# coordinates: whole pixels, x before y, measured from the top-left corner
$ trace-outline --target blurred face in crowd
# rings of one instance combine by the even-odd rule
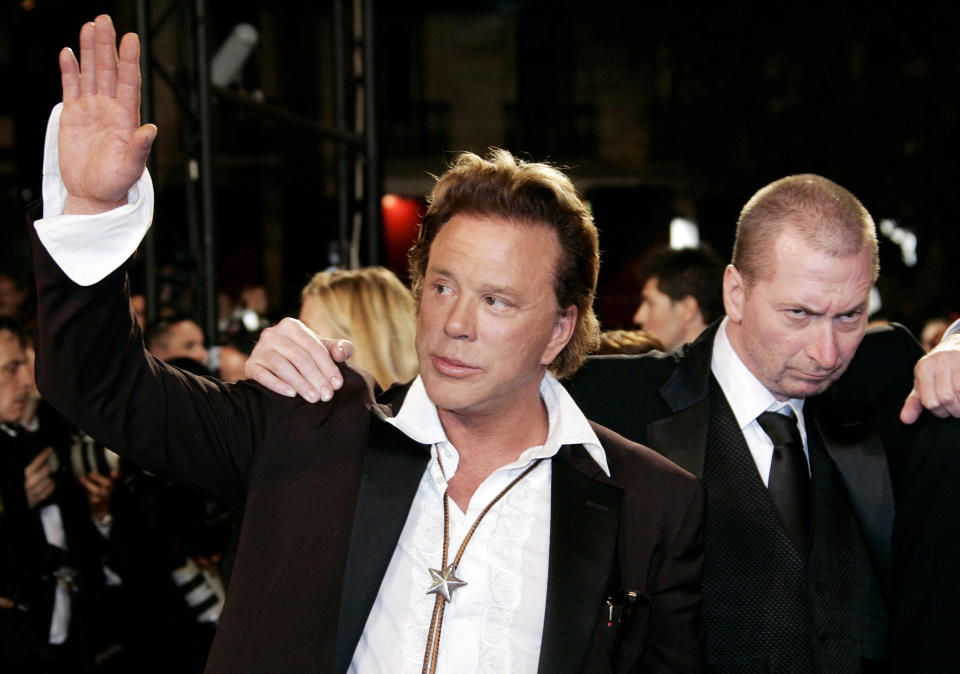
[[[33,380],[27,364],[27,355],[19,339],[11,332],[4,330],[0,332],[0,422],[11,423],[19,421],[30,396],[33,385]]]
[[[780,400],[803,398],[822,392],[841,376],[849,364],[863,336],[866,327],[869,292],[873,282],[873,254],[868,250],[846,257],[833,257],[808,245],[799,234],[787,227],[777,236],[771,249],[764,253],[773,257],[768,273],[747,281],[733,264],[727,267],[724,278],[724,303],[728,317],[727,334],[734,349],[746,366],[769,391]]]
[[[184,320],[173,324],[165,335],[153,343],[150,348],[151,353],[161,359],[167,361],[179,358],[189,358],[205,365],[207,361],[207,351],[204,345],[204,336],[199,326],[191,320]]]
[[[431,244],[418,315],[417,346],[421,374],[428,395],[441,411],[461,415],[485,415],[506,413],[538,404],[540,381],[546,369],[570,339],[578,316],[575,306],[560,310],[554,290],[554,278],[560,251],[556,233],[545,226],[513,223],[496,217],[457,214],[445,224]]]
[[[26,297],[26,293],[23,292],[11,278],[5,275],[0,275],[0,316],[16,316],[22,303]]]
[[[685,333],[689,308],[689,303],[675,302],[666,294],[659,290],[657,277],[651,277],[645,283],[641,293],[641,302],[633,318],[635,324],[660,339],[666,349],[671,349],[685,342]]]

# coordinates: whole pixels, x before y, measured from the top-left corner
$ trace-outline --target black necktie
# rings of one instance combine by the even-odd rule
[[[788,532],[802,551],[806,550],[809,531],[811,506],[810,497],[810,480],[807,463],[796,419],[792,409],[788,407],[789,415],[773,412],[764,412],[757,418],[758,422],[774,444],[774,449],[768,485],[770,495],[778,509]]]

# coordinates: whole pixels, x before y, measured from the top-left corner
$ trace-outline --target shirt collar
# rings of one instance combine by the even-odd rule
[[[563,445],[583,445],[587,452],[608,477],[610,474],[605,452],[588,421],[565,388],[549,373],[545,373],[538,390],[548,412],[548,437],[543,445],[529,448],[507,467],[522,466],[537,458],[553,458]],[[421,378],[417,376],[411,384],[398,413],[387,421],[416,442],[426,445],[435,445],[449,442],[439,418],[436,407],[429,399]]]
[[[767,389],[745,365],[730,343],[725,329],[730,318],[725,317],[715,335],[711,361],[711,368],[742,430],[765,411],[777,409],[788,403],[792,407],[798,419],[803,420],[803,399],[792,398],[782,403]]]

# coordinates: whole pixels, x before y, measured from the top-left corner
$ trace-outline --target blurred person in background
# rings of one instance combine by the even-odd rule
[[[24,306],[29,294],[24,283],[20,281],[13,275],[9,273],[0,271],[0,316],[16,318],[22,321],[27,317],[23,314]]]
[[[337,339],[348,339],[353,342],[357,355],[352,362],[369,370],[384,389],[396,382],[405,382],[415,377],[419,369],[415,346],[415,307],[412,294],[391,271],[383,267],[367,267],[362,269],[324,271],[317,273],[303,289],[300,320],[318,334]]]
[[[923,326],[920,335],[920,342],[925,352],[929,352],[938,345],[950,323],[945,317],[936,317],[927,320]]]
[[[723,315],[722,286],[724,263],[709,247],[686,249],[664,249],[656,253],[644,267],[643,276],[645,280],[641,295],[641,302],[633,318],[637,325],[660,339],[667,350],[692,341],[709,325]]]
[[[101,450],[98,454],[84,436],[44,403],[37,406],[36,389],[29,357],[27,335],[16,320],[0,316],[0,518],[0,569],[0,671],[38,673],[83,671],[108,662],[121,651],[114,611],[120,579],[107,565],[113,520],[111,499],[118,474]]]
[[[204,345],[204,337],[202,329],[195,321],[184,317],[174,317],[167,319],[163,319],[151,325],[144,336],[147,347],[151,354],[164,361],[171,361],[182,358],[189,358],[205,366],[208,364],[208,352]]]

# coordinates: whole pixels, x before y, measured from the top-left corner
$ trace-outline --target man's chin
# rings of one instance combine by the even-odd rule
[[[790,398],[795,398],[802,399],[818,395],[826,391],[836,380],[840,374],[836,374],[820,379],[801,379],[795,378],[788,382],[784,388],[783,394]]]

